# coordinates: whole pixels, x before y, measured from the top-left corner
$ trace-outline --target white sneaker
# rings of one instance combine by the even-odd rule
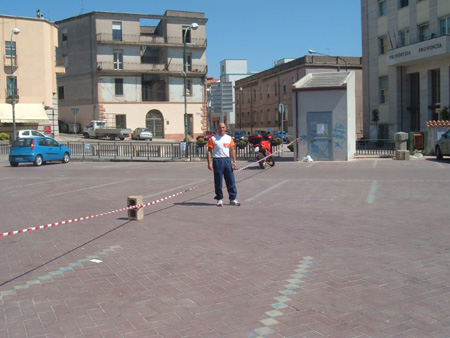
[[[236,198],[235,200],[231,200],[230,203],[230,205],[239,206],[241,205]]]
[[[219,207],[222,207],[223,205],[223,201],[222,200],[218,200],[216,205]]]

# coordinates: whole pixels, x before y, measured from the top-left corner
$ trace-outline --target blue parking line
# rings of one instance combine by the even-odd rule
[[[374,181],[373,181],[370,188],[369,193],[366,199],[366,203],[373,203],[374,199],[375,199],[375,195],[377,190],[378,184],[377,180],[376,180]]]

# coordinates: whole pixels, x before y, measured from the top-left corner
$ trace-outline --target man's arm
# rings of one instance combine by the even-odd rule
[[[213,170],[212,159],[212,148],[210,148],[208,147],[207,157],[208,167],[209,170]]]
[[[233,146],[231,147],[230,148],[230,156],[232,160],[232,165],[233,169],[235,169],[237,165],[236,162],[236,154],[235,147]]]

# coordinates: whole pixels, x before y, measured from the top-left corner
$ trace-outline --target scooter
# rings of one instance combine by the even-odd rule
[[[275,161],[270,150],[270,142],[267,140],[263,140],[262,136],[257,135],[259,136],[251,137],[249,138],[249,142],[253,144],[255,155],[255,162],[258,161],[261,169],[265,169],[267,164],[268,165],[273,167],[275,165]]]

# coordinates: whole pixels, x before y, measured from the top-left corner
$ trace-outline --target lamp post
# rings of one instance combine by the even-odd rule
[[[239,98],[240,107],[239,122],[239,129],[242,130],[242,92],[243,90],[241,86],[239,92],[240,93]]]
[[[184,128],[186,147],[187,150],[187,144],[188,125],[187,104],[187,70],[186,49],[186,40],[188,31],[192,29],[195,30],[199,27],[197,23],[193,23],[185,30],[183,40],[183,64],[184,86]],[[186,152],[186,157],[187,155],[187,151]]]
[[[13,143],[16,139],[16,133],[15,112],[15,81],[13,73],[13,35],[16,35],[20,33],[20,30],[17,28],[13,28],[11,32],[10,45],[11,70],[11,76],[10,74],[11,84],[12,104],[12,109],[13,129]],[[14,55],[16,53],[15,49],[14,51]]]
[[[338,56],[333,56],[321,53],[313,50],[309,50],[308,53],[311,54],[315,54],[325,56],[331,57],[335,57],[337,60],[341,60],[344,61],[346,68],[346,72],[348,69],[348,65],[346,60]],[[338,70],[339,72],[339,67]]]

